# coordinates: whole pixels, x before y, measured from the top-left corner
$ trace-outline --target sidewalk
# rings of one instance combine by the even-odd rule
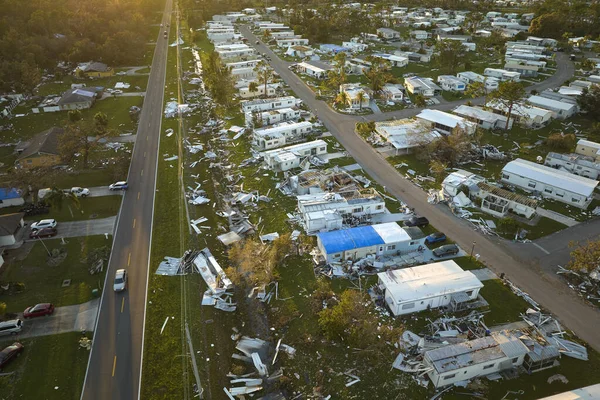
[[[543,217],[546,217],[553,220],[561,223],[569,227],[576,226],[579,222],[574,219],[553,211],[544,209],[539,206],[536,210],[537,214]]]

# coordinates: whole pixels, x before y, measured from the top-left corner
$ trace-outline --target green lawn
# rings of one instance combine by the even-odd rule
[[[36,134],[55,126],[64,126],[68,118],[68,112],[60,112],[33,114],[30,109],[38,104],[36,101],[30,101],[21,105],[15,109],[14,114],[28,114],[24,116],[12,118],[9,122],[13,126],[10,130],[2,133],[4,142],[17,142],[20,140],[26,140]],[[92,108],[81,111],[84,119],[91,121],[94,115],[99,112],[106,113],[109,118],[109,127],[124,132],[132,132],[136,126],[129,116],[129,108],[132,106],[141,106],[144,98],[135,96],[136,97],[125,97],[109,98],[102,100],[96,102]]]
[[[68,188],[85,185],[85,187],[106,186],[116,181],[106,169],[95,169],[93,170],[85,170],[73,172],[66,172],[59,175],[56,180],[55,185],[60,188]],[[125,179],[126,177],[121,178]]]
[[[34,399],[57,400],[79,400],[90,351],[78,346],[82,333],[72,332],[63,334],[19,340],[25,347],[21,355],[1,371],[12,375],[0,377],[0,392],[3,399]],[[0,349],[12,344],[13,340],[6,340],[0,342]]]
[[[520,320],[520,314],[530,307],[529,303],[512,293],[509,287],[504,285],[498,278],[493,280],[488,280],[483,282],[484,286],[480,291],[481,296],[489,303],[490,312],[485,317],[486,324],[490,326],[512,322]]]
[[[89,87],[93,87],[100,86],[106,88],[113,88],[117,82],[129,83],[130,87],[127,89],[120,89],[126,92],[134,92],[145,91],[146,85],[147,87],[148,76],[129,75],[115,75],[115,76],[103,78],[77,78],[73,76],[65,76],[52,82],[49,82],[39,87],[36,94],[40,96],[59,95],[71,88],[71,84],[84,84]],[[144,68],[146,69],[137,71],[139,73],[148,73],[150,68],[146,67]],[[140,89],[136,89],[137,85]]]
[[[0,280],[2,284],[11,283],[24,283],[24,291],[16,293],[17,288],[9,289],[8,293],[0,294],[0,301],[7,303],[7,312],[21,312],[28,306],[42,302],[52,302],[56,307],[83,303],[89,301],[92,297],[91,289],[101,289],[104,282],[104,272],[90,276],[88,265],[85,261],[90,251],[104,247],[109,251],[112,245],[112,235],[107,239],[103,235],[64,239],[66,244],[61,244],[61,239],[44,240],[43,243],[28,243],[15,250],[8,250],[4,258],[6,262],[0,273]],[[66,251],[66,257],[59,265],[51,266],[47,265],[48,257],[44,243],[50,252],[55,250]],[[61,285],[64,279],[71,279],[71,285],[64,288]]]
[[[464,257],[453,258],[452,260],[456,262],[463,270],[474,270],[478,269],[485,268],[485,265],[473,257],[472,259],[470,256],[462,256]],[[470,254],[471,249],[464,249]]]

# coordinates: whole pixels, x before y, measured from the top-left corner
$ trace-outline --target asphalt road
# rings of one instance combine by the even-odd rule
[[[348,116],[333,111],[325,102],[315,99],[315,93],[287,68],[291,64],[283,61],[272,51],[262,44],[254,46],[257,37],[245,27],[241,27],[240,31],[259,52],[270,55],[272,67],[303,101],[320,119],[333,135],[355,159],[370,176],[386,188],[387,193],[401,199],[415,209],[416,213],[426,216],[431,224],[442,230],[460,246],[465,249],[470,249],[475,245],[475,252],[486,265],[497,274],[504,272],[510,280],[530,295],[541,305],[552,312],[570,329],[594,348],[600,352],[600,337],[596,328],[600,325],[600,312],[586,304],[574,294],[552,274],[547,273],[525,252],[515,252],[507,243],[478,233],[467,222],[452,215],[447,206],[427,204],[425,193],[406,179],[377,152],[354,132],[354,125],[356,121],[367,119],[376,120],[405,117],[417,114],[421,109],[412,109],[374,115],[365,118]],[[558,85],[573,75],[573,65],[560,52],[557,57],[557,70],[554,76],[539,84],[530,86],[529,90],[540,90]],[[461,103],[460,102],[439,104],[436,108],[449,109]]]
[[[168,42],[159,32],[146,94],[138,125],[137,138],[134,149],[128,178],[129,188],[124,196],[116,228],[111,256],[108,267],[106,284],[103,293],[90,357],[81,399],[138,399],[141,373],[145,309],[153,212],[158,150],[162,116]],[[118,268],[127,268],[129,275],[129,285],[127,291],[118,294],[112,291],[112,282],[115,272]],[[170,23],[172,0],[167,0],[162,21],[165,25]]]

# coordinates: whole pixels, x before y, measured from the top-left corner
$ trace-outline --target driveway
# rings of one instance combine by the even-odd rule
[[[17,339],[57,334],[75,331],[94,331],[96,318],[100,301],[100,299],[95,299],[86,303],[75,305],[55,308],[54,315],[24,320],[24,325],[21,333],[16,336]],[[22,314],[18,317],[23,319]]]
[[[90,193],[89,197],[94,197],[115,196],[122,196],[124,193],[124,191],[118,190],[109,190],[108,186],[99,186],[95,187],[89,187]]]
[[[87,236],[96,235],[106,235],[104,234],[112,235],[117,216],[107,217],[107,218],[78,221],[62,222],[57,225],[58,235],[50,239],[61,238],[66,238]],[[26,241],[37,240],[45,240],[43,239],[31,239]]]
[[[286,67],[290,64],[280,60],[278,56],[262,44],[254,46],[271,57],[271,66],[317,116],[335,137],[373,179],[386,187],[387,193],[403,200],[419,214],[427,217],[432,225],[442,230],[462,248],[469,249],[475,244],[475,254],[479,254],[482,261],[496,274],[504,272],[509,279],[527,293],[546,309],[552,311],[561,322],[596,350],[600,350],[600,336],[597,331],[600,321],[600,312],[586,304],[555,276],[554,272],[549,273],[542,263],[553,263],[552,259],[543,258],[549,254],[543,253],[537,261],[530,254],[537,247],[529,245],[516,251],[510,242],[481,234],[473,230],[468,221],[455,217],[446,206],[429,204],[426,200],[426,193],[405,178],[368,144],[354,133],[355,122],[362,120],[384,120],[393,117],[408,117],[419,113],[419,108],[358,118],[342,115],[335,112],[324,102],[316,99],[313,91]],[[540,90],[558,85],[573,75],[574,67],[565,55],[558,53],[557,58],[557,71],[551,78],[536,85],[530,86],[528,90]],[[445,109],[452,109],[468,100],[437,105],[430,108]],[[245,27],[241,27],[240,31],[252,44],[258,39]],[[564,236],[560,236],[563,249],[570,240]],[[589,230],[586,234],[597,236],[599,231]],[[473,99],[473,103],[484,101],[481,99]],[[584,224],[579,224],[569,229],[576,229]]]

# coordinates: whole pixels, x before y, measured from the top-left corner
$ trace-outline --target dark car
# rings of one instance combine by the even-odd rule
[[[16,342],[11,345],[3,349],[0,353],[0,368],[4,367],[7,364],[14,358],[22,351],[24,347],[21,343]]]
[[[36,305],[32,307],[28,307],[23,313],[23,318],[30,318],[44,316],[48,316],[53,314],[55,308],[53,304],[49,303],[42,303]]]
[[[52,227],[46,227],[48,228],[44,228],[37,230],[31,231],[29,237],[33,239],[40,238],[48,237],[52,237],[56,235],[57,233],[57,229]]]
[[[423,227],[428,225],[429,223],[428,219],[424,217],[420,217],[414,216],[413,217],[406,221],[405,222],[405,226],[412,227]]]
[[[436,232],[427,236],[425,240],[426,243],[429,244],[440,242],[442,242],[446,240],[446,236],[444,233],[440,232]]]
[[[448,245],[444,245],[437,248],[433,250],[433,252],[434,256],[439,257],[444,257],[458,254],[459,250],[458,246],[454,244],[450,244]]]

